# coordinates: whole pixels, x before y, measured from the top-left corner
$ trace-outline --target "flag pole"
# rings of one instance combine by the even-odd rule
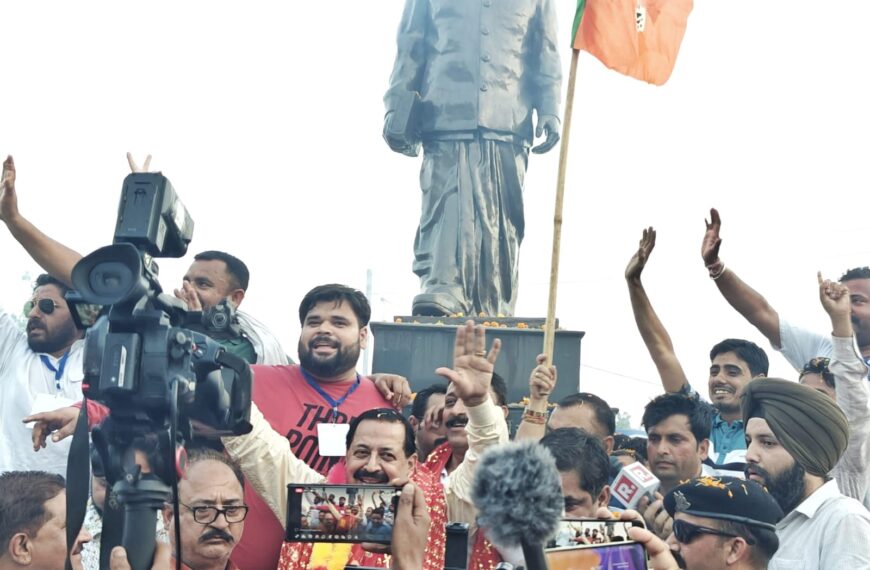
[[[571,123],[572,117],[577,66],[579,54],[579,50],[575,48],[572,52],[561,141],[556,192],[555,210],[553,224],[553,237],[548,306],[544,332],[544,352],[546,356],[546,364],[552,364],[554,352],[557,290],[561,236],[563,202]]]

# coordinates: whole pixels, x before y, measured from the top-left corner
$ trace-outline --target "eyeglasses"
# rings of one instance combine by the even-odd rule
[[[195,522],[206,525],[213,523],[221,513],[228,523],[235,523],[242,522],[246,517],[248,510],[248,506],[244,505],[232,505],[222,509],[212,506],[191,506],[181,503],[185,507],[192,511]]]
[[[688,544],[694,541],[700,534],[706,534],[736,538],[743,538],[749,544],[754,546],[755,542],[753,539],[729,533],[719,530],[692,524],[678,519],[673,521],[672,530],[677,541],[683,544]]]
[[[53,313],[55,309],[60,307],[60,304],[49,298],[43,298],[36,300],[31,300],[26,303],[23,308],[23,315],[27,317],[36,305],[42,313],[46,315],[49,315]]]
[[[817,357],[812,359],[804,365],[801,372],[801,376],[808,373],[822,374],[823,373],[828,372],[829,362],[830,364],[830,358],[824,357]]]

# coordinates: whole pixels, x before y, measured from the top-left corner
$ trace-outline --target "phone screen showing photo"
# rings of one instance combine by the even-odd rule
[[[627,530],[633,526],[643,526],[637,521],[608,521],[588,519],[566,519],[561,521],[555,535],[547,544],[546,555],[550,570],[646,570],[646,554],[641,544],[630,541]]]
[[[382,485],[300,485],[290,484],[288,488],[288,507],[285,540],[291,542],[340,542],[349,543],[370,542],[387,544],[391,542],[392,530],[399,502],[400,489]]]

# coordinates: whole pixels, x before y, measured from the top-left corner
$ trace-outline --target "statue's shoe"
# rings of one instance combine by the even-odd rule
[[[449,294],[439,293],[425,293],[415,296],[412,306],[412,315],[417,316],[448,316],[463,312],[463,309],[458,301]]]

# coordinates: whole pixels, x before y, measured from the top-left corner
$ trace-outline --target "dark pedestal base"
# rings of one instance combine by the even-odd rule
[[[447,381],[433,372],[440,366],[451,366],[456,327],[465,322],[468,318],[398,317],[394,323],[374,322],[370,324],[374,338],[373,371],[399,374],[408,378],[414,393],[435,382]],[[505,379],[508,389],[508,403],[517,403],[529,395],[528,378],[536,364],[535,357],[543,351],[543,319],[501,318],[474,318],[474,321],[487,323],[487,347],[494,338],[501,338],[502,346],[495,371]],[[557,330],[555,339],[554,360],[560,378],[550,401],[556,402],[568,395],[579,391],[579,379],[581,342],[584,332]]]

